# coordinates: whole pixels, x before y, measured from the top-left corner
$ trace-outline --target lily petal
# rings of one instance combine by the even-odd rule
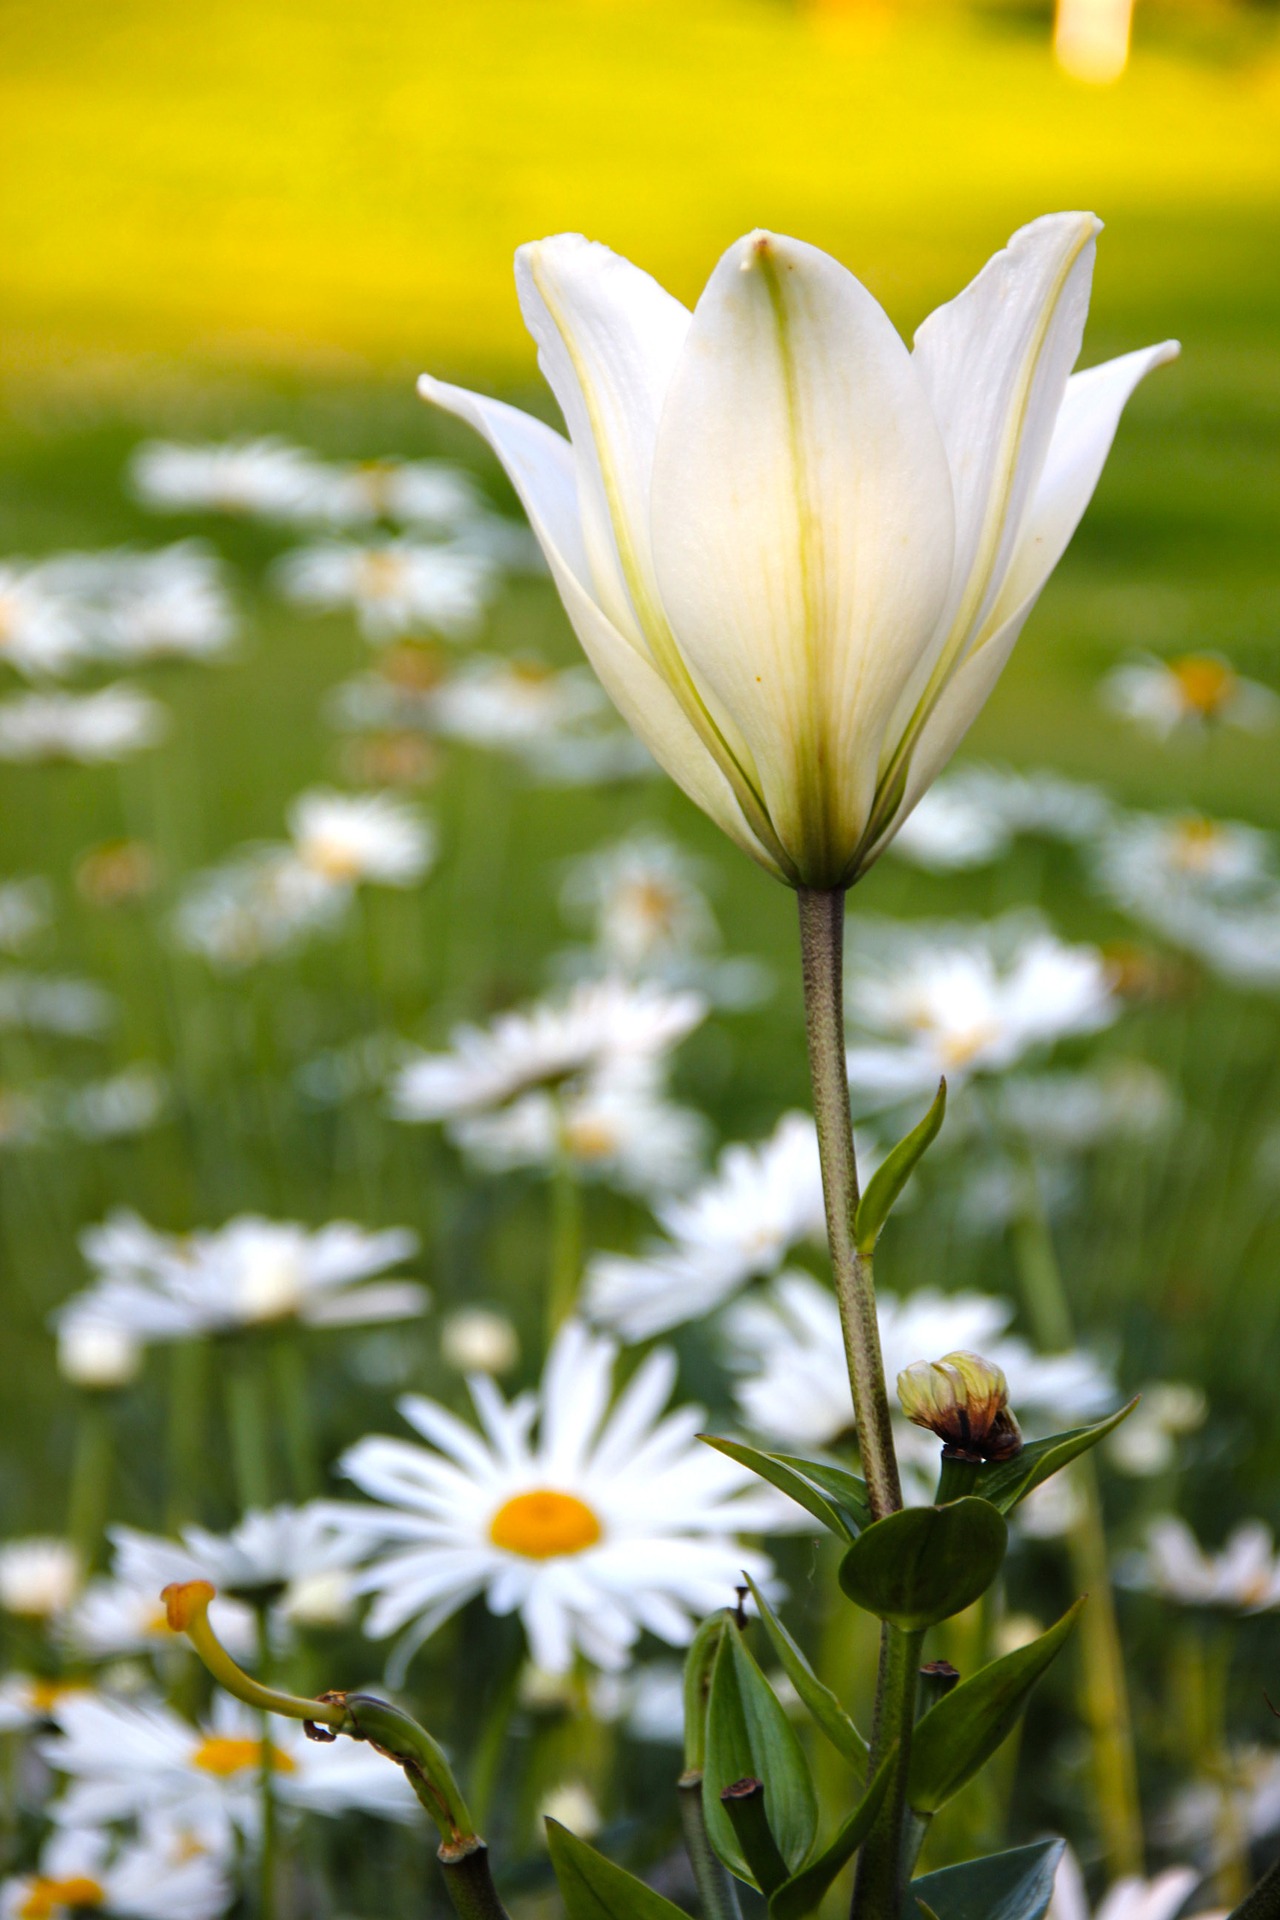
[[[942,691],[912,754],[906,789],[890,830],[877,844],[877,852],[883,848],[954,753],[992,691],[1041,592],[1074,533],[1095,490],[1128,399],[1148,372],[1178,357],[1179,343],[1168,341],[1117,358],[1072,376],[1068,384],[1039,482],[1020,529],[1002,589],[986,628]]]
[[[814,247],[758,233],[728,249],[700,301],[669,389],[654,455],[651,500],[654,566],[663,607],[694,679],[716,707],[732,714],[754,762],[770,823],[808,884],[836,884],[863,826],[874,790],[881,733],[922,649],[930,644],[951,578],[952,501],[945,451],[912,359],[879,305],[843,267]]]
[[[725,777],[674,694],[639,646],[617,629],[589,591],[592,573],[578,510],[577,466],[569,442],[542,422],[502,402],[423,376],[418,387],[423,398],[469,423],[486,439],[514,484],[584,652],[621,717],[650,750],[663,770],[743,849],[775,876],[782,877],[781,869],[751,829]]]
[[[963,652],[969,637],[981,627],[1001,585],[1025,509],[1038,481],[1068,379],[1079,352],[1089,302],[1098,220],[1090,213],[1044,216],[1018,231],[956,298],[933,313],[917,331],[913,357],[934,409],[947,450],[956,501],[956,539],[948,638],[940,664],[946,669],[948,651]]]
[[[690,326],[690,312],[647,274],[601,244],[570,233],[520,247],[516,255],[516,286],[525,322],[538,345],[540,366],[563,412],[578,471],[580,508],[595,595],[615,626],[635,639],[651,626],[656,599],[649,539],[648,497],[654,445],[665,394]]]

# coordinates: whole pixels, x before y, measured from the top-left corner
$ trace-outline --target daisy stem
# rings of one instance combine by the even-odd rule
[[[236,1495],[243,1511],[267,1508],[270,1504],[270,1465],[260,1355],[248,1342],[236,1342],[227,1355],[224,1375],[228,1424]]]
[[[871,1261],[857,1251],[854,1215],[860,1198],[849,1101],[843,1007],[844,889],[820,890],[798,889],[805,1015],[811,1081],[822,1170],[828,1237],[853,1399],[859,1448],[874,1519],[902,1508],[902,1500],[881,1351]]]
[[[206,1342],[191,1339],[176,1342],[169,1355],[168,1486],[167,1506],[170,1531],[175,1532],[198,1515],[197,1492],[203,1467],[209,1364],[209,1352]]]
[[[83,1571],[92,1569],[100,1547],[109,1502],[113,1459],[111,1422],[105,1393],[86,1391],[79,1395],[76,1444],[72,1471],[67,1530],[72,1546],[76,1549]]]
[[[581,1188],[568,1152],[562,1151],[557,1154],[551,1181],[551,1251],[548,1302],[548,1338],[550,1342],[574,1309],[581,1275],[583,1223]]]
[[[294,1499],[300,1502],[308,1500],[318,1492],[318,1450],[308,1391],[307,1369],[296,1329],[288,1328],[277,1338],[272,1356],[275,1391],[283,1414],[285,1447]]]
[[[1081,1516],[1068,1531],[1067,1542],[1074,1582],[1091,1597],[1081,1621],[1081,1659],[1084,1709],[1091,1740],[1095,1806],[1110,1880],[1144,1872],[1144,1848],[1132,1716],[1110,1571],[1097,1471],[1093,1457],[1086,1456],[1072,1465],[1071,1477],[1082,1502]],[[1074,1334],[1070,1305],[1044,1207],[1034,1161],[1024,1157],[1023,1208],[1011,1231],[1014,1258],[1033,1335],[1041,1351],[1058,1352],[1073,1344]]]

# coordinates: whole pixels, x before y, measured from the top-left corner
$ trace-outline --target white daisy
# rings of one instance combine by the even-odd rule
[[[520,1612],[535,1664],[555,1674],[567,1670],[577,1650],[603,1668],[621,1668],[642,1630],[675,1645],[686,1644],[698,1619],[730,1598],[745,1566],[758,1579],[769,1572],[767,1561],[736,1544],[736,1533],[772,1523],[772,1504],[760,1498],[751,1475],[694,1439],[703,1415],[693,1406],[663,1415],[675,1382],[675,1358],[665,1350],[649,1355],[611,1407],[615,1346],[570,1321],[551,1347],[540,1388],[506,1404],[487,1376],[470,1381],[480,1432],[432,1401],[409,1396],[399,1410],[428,1445],[379,1437],[364,1438],[343,1457],[342,1470],[382,1507],[334,1506],[333,1512],[374,1555],[359,1584],[375,1597],[366,1629],[378,1639],[407,1628],[414,1648],[470,1599],[482,1593],[493,1613]]]
[[[574,861],[567,874],[560,896],[567,916],[587,929],[609,969],[625,974],[642,974],[715,947],[718,937],[710,906],[698,883],[698,867],[675,843],[652,833],[641,833]]]
[[[109,1077],[84,1084],[67,1092],[61,1117],[65,1126],[82,1139],[98,1141],[128,1138],[149,1130],[165,1116],[169,1094],[168,1082],[163,1074],[152,1066],[137,1064]]]
[[[288,828],[301,864],[336,886],[347,887],[365,883],[410,888],[423,878],[435,857],[435,831],[415,808],[381,793],[347,794],[328,789],[312,789],[292,801],[288,814]]]
[[[0,760],[23,762],[66,760],[86,764],[112,763],[151,747],[163,737],[168,725],[168,711],[152,696],[122,681],[91,693],[33,692],[0,702]]]
[[[786,1271],[764,1295],[737,1302],[724,1321],[731,1363],[741,1377],[735,1393],[745,1423],[774,1441],[799,1449],[827,1448],[849,1433],[854,1419],[838,1309],[833,1293],[807,1274]],[[1042,1356],[1007,1330],[1014,1311],[1009,1302],[969,1291],[951,1295],[924,1288],[904,1298],[880,1292],[877,1305],[886,1376],[891,1381],[914,1362],[954,1350],[977,1351],[1006,1373],[1012,1410],[1030,1432],[1060,1430],[1108,1411],[1117,1399],[1113,1377],[1092,1355],[1082,1350]],[[916,1468],[925,1499],[931,1496],[938,1465],[938,1446],[934,1437],[895,1417],[895,1439],[904,1465]]]
[[[1009,1076],[999,1083],[998,1104],[1002,1128],[1027,1140],[1038,1153],[1078,1154],[1115,1139],[1152,1139],[1168,1135],[1179,1116],[1180,1100],[1165,1074],[1145,1061],[1123,1059],[1098,1070],[1057,1071]]]
[[[52,899],[48,881],[38,876],[0,882],[0,951],[12,957],[21,953],[41,934],[47,930],[52,918]]]
[[[317,465],[312,456],[274,437],[195,445],[152,440],[137,448],[129,466],[132,489],[145,505],[159,512],[213,512],[288,521],[307,516],[316,493]]]
[[[127,1329],[96,1317],[91,1310],[76,1309],[64,1312],[57,1326],[57,1365],[62,1378],[81,1389],[95,1391],[115,1390],[133,1383],[141,1372],[144,1348]]]
[[[91,1039],[100,1037],[112,1023],[117,1008],[113,995],[95,983],[72,976],[50,975],[8,969],[0,973],[0,1030],[23,1030],[72,1038]]]
[[[851,1024],[878,1038],[850,1049],[847,1063],[856,1104],[886,1106],[932,1093],[944,1076],[952,1087],[975,1073],[1002,1073],[1025,1056],[1065,1038],[1097,1032],[1117,1018],[1118,1006],[1112,974],[1104,955],[1094,947],[1064,944],[1045,929],[994,923],[988,927],[951,929],[948,934],[914,927],[877,931],[881,951],[856,954],[849,967],[848,1005]]]
[[[257,1594],[267,1589],[288,1589],[298,1583],[349,1568],[355,1557],[349,1537],[335,1529],[330,1512],[318,1501],[299,1506],[282,1504],[268,1510],[250,1510],[229,1534],[217,1535],[193,1524],[183,1529],[182,1540],[197,1571],[185,1578],[205,1578],[230,1595]]]
[[[1007,853],[1015,836],[1026,832],[1075,843],[1088,841],[1104,828],[1113,809],[1102,792],[1049,771],[1025,772],[991,766],[965,765],[946,775],[927,791],[898,833],[891,850],[916,865],[935,872],[967,870],[989,864]]]
[[[44,1759],[69,1779],[52,1811],[63,1827],[95,1827],[149,1815],[189,1826],[225,1844],[235,1831],[253,1841],[260,1826],[263,1744],[259,1718],[234,1699],[218,1694],[207,1722],[195,1726],[158,1701],[124,1702],[91,1695],[65,1700],[55,1709],[59,1733],[40,1742]],[[299,1722],[272,1721],[269,1745],[276,1796],[283,1805],[332,1815],[355,1808],[398,1820],[413,1820],[419,1805],[401,1769],[367,1748],[345,1740],[331,1746],[310,1741]]]
[[[1179,1440],[1202,1427],[1207,1416],[1207,1402],[1203,1391],[1192,1383],[1156,1381],[1143,1386],[1138,1406],[1105,1442],[1108,1459],[1118,1470],[1136,1478],[1152,1477],[1169,1471],[1177,1464]]]
[[[433,731],[477,746],[518,751],[528,746],[540,750],[549,737],[573,728],[607,710],[607,698],[588,668],[576,667],[557,670],[531,658],[509,659],[497,656],[472,656],[436,688],[429,708]]]
[[[417,1251],[417,1235],[401,1228],[371,1234],[348,1222],[335,1222],[318,1229],[246,1215],[235,1218],[220,1228],[184,1236],[159,1233],[126,1209],[81,1236],[81,1250],[96,1275],[95,1285],[58,1311],[59,1325],[67,1313],[89,1312],[101,1322],[122,1327],[144,1342],[171,1340],[294,1319],[312,1327],[354,1325],[416,1317],[426,1305],[427,1291],[416,1282],[373,1280]]]
[[[383,521],[412,526],[440,534],[451,533],[486,514],[485,502],[470,474],[441,461],[380,459],[347,463],[313,463],[314,484],[308,507],[315,517],[341,527],[364,527]]]
[[[1280,1566],[1271,1529],[1260,1521],[1248,1521],[1237,1527],[1217,1554],[1204,1550],[1184,1521],[1168,1514],[1151,1522],[1143,1551],[1123,1561],[1117,1576],[1124,1584],[1157,1594],[1179,1604],[1254,1614],[1280,1609]]]
[[[79,1555],[69,1541],[56,1537],[36,1536],[12,1540],[0,1545],[0,1610],[25,1618],[47,1622],[66,1611],[79,1589],[84,1574]]]
[[[1185,655],[1168,661],[1147,657],[1118,666],[1107,675],[1100,687],[1101,699],[1110,710],[1163,740],[1182,730],[1198,731],[1217,724],[1251,732],[1263,732],[1280,721],[1280,696],[1267,687],[1238,675],[1227,660],[1217,654]]]
[[[1149,1881],[1136,1876],[1124,1877],[1111,1886],[1095,1910],[1090,1905],[1080,1867],[1070,1847],[1063,1854],[1056,1873],[1053,1895],[1045,1920],[1176,1920],[1201,1876],[1194,1868],[1170,1867]],[[1225,1911],[1212,1916],[1197,1908],[1195,1920],[1225,1920]]]
[[[59,1624],[68,1643],[79,1655],[100,1660],[170,1652],[184,1644],[169,1629],[166,1610],[159,1595],[170,1582],[208,1577],[188,1545],[119,1525],[107,1529],[112,1548],[111,1572],[90,1581]],[[238,1600],[219,1594],[211,1604],[210,1617],[215,1631],[237,1658],[253,1660],[256,1650],[256,1626],[251,1609]]]
[[[365,545],[326,541],[282,556],[275,577],[284,596],[297,604],[322,608],[352,608],[367,639],[382,642],[402,633],[429,631],[451,639],[467,639],[479,628],[495,587],[495,568],[473,555],[404,538]]]
[[[654,1210],[668,1239],[650,1243],[639,1257],[603,1253],[594,1256],[588,1266],[585,1297],[590,1317],[634,1342],[710,1312],[754,1277],[773,1273],[793,1247],[803,1241],[821,1241],[825,1233],[825,1215],[816,1131],[807,1114],[784,1114],[771,1137],[758,1146],[732,1145],[723,1150],[714,1173],[687,1197],[668,1200]]]
[[[68,1695],[89,1692],[83,1681],[69,1682],[53,1681],[45,1677],[16,1672],[4,1675],[0,1680],[0,1733],[25,1732],[48,1724],[59,1701]]]
[[[567,1165],[580,1180],[605,1183],[618,1190],[652,1198],[687,1188],[700,1169],[707,1129],[703,1115],[668,1100],[647,1064],[637,1069],[607,1071],[555,1093],[536,1088],[495,1111],[460,1118],[448,1125],[449,1138],[476,1166],[488,1172],[533,1167],[548,1171]]]
[[[441,1326],[440,1347],[442,1357],[448,1366],[463,1374],[478,1373],[500,1375],[510,1372],[518,1363],[520,1352],[519,1338],[515,1327],[508,1317],[494,1309],[479,1306],[461,1308],[446,1317]]]
[[[681,1042],[706,1017],[706,1002],[694,992],[669,994],[652,985],[606,980],[581,984],[560,1002],[543,1002],[497,1016],[486,1029],[464,1024],[454,1029],[448,1054],[420,1054],[399,1072],[392,1086],[392,1108],[398,1118],[416,1122],[451,1120],[492,1110],[537,1087],[554,1087],[571,1078],[636,1063],[655,1062]]]
[[[40,563],[9,562],[0,563],[0,660],[6,660],[21,673],[33,679],[57,678],[81,665],[92,653],[92,643],[79,609],[63,594],[58,592]]]
[[[1280,869],[1273,836],[1239,822],[1215,822],[1196,817],[1134,815],[1119,821],[1098,847],[1093,871],[1100,888],[1126,912],[1191,953],[1236,985],[1270,987],[1280,980]]]
[[[350,890],[335,885],[314,867],[304,863],[290,846],[265,845],[249,849],[193,877],[173,916],[173,930],[178,943],[221,969],[234,973],[268,960],[288,956],[317,934],[334,932],[350,904]]]
[[[1164,1845],[1206,1849],[1215,1862],[1237,1834],[1250,1842],[1265,1838],[1280,1829],[1280,1752],[1253,1745],[1236,1747],[1215,1757],[1214,1778],[1195,1781],[1176,1794],[1164,1817],[1155,1824],[1155,1838]]]
[[[234,1895],[222,1862],[209,1853],[176,1844],[176,1837],[154,1826],[144,1838],[117,1843],[101,1829],[77,1829],[55,1832],[42,1848],[37,1871],[0,1881],[0,1920],[78,1920],[89,1911],[124,1920],[214,1920],[229,1909]]]
[[[225,565],[214,552],[198,541],[184,541],[149,553],[126,549],[63,555],[42,564],[42,577],[74,610],[95,654],[128,665],[163,657],[209,659],[224,652],[236,635],[237,621],[228,590]]]

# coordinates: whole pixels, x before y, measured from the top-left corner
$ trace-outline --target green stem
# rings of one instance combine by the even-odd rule
[[[103,1392],[84,1392],[79,1396],[78,1427],[70,1490],[67,1532],[85,1573],[91,1570],[100,1550],[109,1503],[113,1460],[113,1439],[107,1397]]]
[[[844,890],[798,889],[798,898],[807,1042],[834,1282],[839,1305],[861,1457],[874,1519],[902,1508],[902,1500],[881,1351],[871,1262],[859,1253],[854,1235],[859,1192],[849,1101],[843,1009]]]
[[[277,1336],[272,1354],[274,1383],[283,1417],[285,1447],[294,1498],[301,1503],[319,1492],[318,1452],[309,1396],[306,1366],[296,1330],[290,1329]]]
[[[548,1301],[548,1335],[551,1339],[574,1310],[581,1276],[583,1234],[582,1191],[569,1154],[563,1150],[558,1153],[551,1184],[551,1250]]]
[[[483,1841],[473,1837],[457,1846],[440,1846],[437,1854],[450,1900],[459,1920],[509,1920],[492,1880],[487,1849]]]
[[[853,1920],[899,1920],[906,1875],[904,1832],[912,1731],[915,1723],[919,1664],[924,1635],[922,1630],[909,1631],[886,1625],[883,1630],[881,1668],[868,1778],[872,1777],[884,1754],[896,1743],[891,1776],[879,1815],[860,1852],[852,1905]]]
[[[169,1531],[177,1533],[182,1525],[198,1517],[199,1507],[198,1491],[205,1468],[204,1451],[209,1377],[209,1349],[203,1341],[186,1341],[175,1344],[169,1356],[168,1482],[167,1497]]]
[[[477,1826],[483,1828],[488,1822],[505,1752],[510,1718],[518,1697],[523,1654],[518,1654],[501,1680],[481,1728],[469,1770],[469,1800]]]
[[[1144,1872],[1144,1845],[1131,1708],[1111,1578],[1096,1464],[1091,1456],[1080,1459],[1071,1470],[1072,1481],[1082,1500],[1082,1514],[1068,1532],[1067,1541],[1074,1582],[1091,1596],[1080,1623],[1084,1707],[1090,1733],[1095,1806],[1109,1877],[1112,1881]],[[1024,1156],[1023,1210],[1013,1226],[1012,1245],[1026,1309],[1037,1344],[1046,1352],[1063,1351],[1075,1342],[1072,1315],[1033,1160]]]
[[[703,1799],[701,1770],[692,1770],[683,1774],[678,1781],[680,1815],[684,1841],[698,1893],[702,1920],[741,1920],[741,1912],[733,1880],[712,1848],[706,1826]]]
[[[271,1739],[270,1713],[264,1709],[260,1716],[261,1749],[259,1775],[261,1830],[259,1866],[259,1920],[274,1920],[276,1905],[277,1827],[274,1783],[274,1751]],[[257,1633],[259,1674],[264,1685],[269,1683],[271,1663],[269,1609],[261,1605],[255,1610]]]
[[[236,1494],[242,1510],[267,1508],[271,1503],[271,1481],[269,1448],[260,1354],[246,1343],[238,1343],[226,1353],[225,1380],[227,1415]]]

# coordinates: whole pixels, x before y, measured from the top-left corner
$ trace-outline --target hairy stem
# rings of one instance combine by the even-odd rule
[[[896,1742],[891,1776],[881,1811],[859,1854],[852,1909],[854,1920],[899,1920],[907,1868],[904,1829],[912,1731],[915,1723],[919,1668],[923,1631],[884,1627],[871,1765],[876,1768],[880,1757]]]
[[[861,1457],[874,1519],[902,1508],[902,1498],[891,1427],[870,1261],[859,1254],[854,1236],[859,1192],[848,1091],[843,1010],[843,954],[844,890],[798,890],[806,1028],[814,1108],[822,1167],[827,1226],[835,1288],[839,1305]]]

